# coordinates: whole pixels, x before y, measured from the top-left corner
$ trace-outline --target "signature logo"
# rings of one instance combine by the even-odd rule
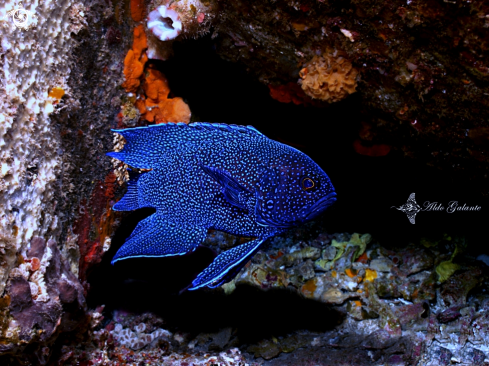
[[[411,224],[415,224],[415,218],[418,212],[422,210],[420,206],[417,203],[415,199],[415,193],[411,193],[406,203],[403,205],[399,207],[392,206],[391,208],[395,208],[403,212],[407,215],[409,220]]]
[[[415,218],[417,214],[421,211],[445,211],[448,213],[452,213],[462,211],[480,211],[482,207],[477,205],[471,206],[464,203],[462,205],[457,201],[450,201],[446,207],[442,203],[436,202],[425,201],[423,204],[424,209],[419,205],[417,203],[415,199],[415,193],[411,193],[406,203],[398,207],[392,205],[391,208],[395,208],[405,213],[407,216],[411,224],[415,224]]]
[[[19,29],[28,30],[31,26],[32,28],[32,23],[29,24],[29,19],[31,19],[34,17],[33,13],[23,8],[23,6],[21,2],[20,5],[19,3],[20,8],[14,9],[8,12],[7,14],[12,17],[12,20],[15,26]]]

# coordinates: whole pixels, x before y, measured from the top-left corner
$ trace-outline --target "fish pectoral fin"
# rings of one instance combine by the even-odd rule
[[[240,184],[233,178],[226,173],[218,169],[201,165],[201,167],[205,173],[212,177],[214,180],[220,184],[222,188],[222,192],[229,203],[242,209],[247,209],[246,202],[248,198],[251,194],[251,192]]]
[[[117,252],[112,261],[112,264],[120,260],[137,257],[160,257],[182,255],[190,252],[197,248],[198,245],[204,241],[207,233],[207,229],[203,227],[191,227],[188,225],[179,225],[169,221],[157,212],[141,221],[126,241]]]
[[[258,250],[261,245],[265,242],[266,238],[259,238],[237,246],[218,255],[210,265],[202,272],[198,276],[192,283],[192,287],[188,290],[194,290],[206,286],[214,288],[219,286],[235,277],[236,275]]]

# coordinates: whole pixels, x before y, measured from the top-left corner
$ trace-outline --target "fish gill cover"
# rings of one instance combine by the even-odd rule
[[[135,257],[160,257],[186,254],[192,252],[204,241],[208,229],[214,229],[254,239],[221,253],[191,284],[190,291],[206,286],[213,289],[232,279],[267,239],[284,232],[289,228],[310,220],[320,214],[336,200],[336,193],[326,173],[308,156],[289,146],[269,139],[252,127],[198,122],[189,124],[173,123],[114,131],[122,135],[127,140],[123,151],[106,154],[136,168],[151,170],[143,173],[132,171],[126,195],[112,209],[122,211],[133,210],[144,207],[152,207],[157,210],[154,214],[141,221],[115,256],[112,262]]]

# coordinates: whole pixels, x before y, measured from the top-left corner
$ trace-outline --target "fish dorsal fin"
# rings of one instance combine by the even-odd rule
[[[203,122],[195,122],[190,124],[180,123],[170,123],[125,129],[117,129],[111,130],[125,137],[126,142],[122,151],[108,153],[107,155],[122,161],[131,166],[145,169],[160,168],[166,165],[165,159],[165,155],[173,152],[182,146],[188,147],[192,145],[198,146],[209,141],[227,140],[231,137],[229,134],[238,138],[246,137],[250,138],[257,137],[264,137],[260,132],[250,126],[244,126],[230,125],[219,123],[215,124]]]
[[[244,187],[240,184],[233,178],[227,173],[215,168],[201,165],[201,167],[205,173],[212,177],[214,180],[220,184],[222,188],[222,192],[229,203],[240,208],[245,210],[247,209],[246,202],[251,192]]]
[[[188,125],[195,128],[202,128],[210,130],[222,131],[224,132],[244,134],[260,136],[265,136],[257,130],[252,126],[248,125],[247,126],[231,124],[218,123],[198,122],[193,122]]]

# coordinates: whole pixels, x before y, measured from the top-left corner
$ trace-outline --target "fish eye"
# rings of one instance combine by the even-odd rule
[[[302,187],[304,191],[307,191],[315,187],[316,185],[315,183],[312,179],[308,177],[304,177],[302,180]]]

